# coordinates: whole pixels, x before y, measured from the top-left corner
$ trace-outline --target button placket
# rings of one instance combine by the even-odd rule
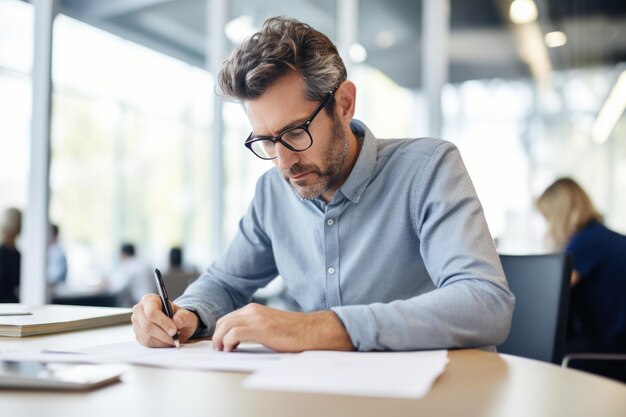
[[[326,210],[324,233],[325,245],[325,262],[326,266],[325,277],[325,288],[326,304],[328,308],[341,305],[340,289],[339,282],[339,235],[338,218],[339,212],[337,206]]]

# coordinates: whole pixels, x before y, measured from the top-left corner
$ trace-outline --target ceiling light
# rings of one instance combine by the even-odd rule
[[[546,34],[544,38],[545,42],[548,47],[553,48],[559,47],[565,45],[567,41],[567,37],[564,32],[558,31],[554,31]]]
[[[510,19],[513,23],[520,24],[528,23],[532,22],[536,20],[538,15],[537,6],[533,0],[514,0],[510,6],[509,15]]]
[[[374,40],[377,47],[381,49],[387,49],[391,47],[395,44],[395,38],[394,34],[390,31],[381,31],[376,35]]]
[[[365,61],[367,57],[367,52],[363,45],[362,45],[358,43],[354,43],[350,46],[349,51],[349,55],[351,59],[354,63],[361,63]]]
[[[550,91],[551,87],[551,77],[552,67],[547,48],[545,43],[543,34],[537,22],[533,22],[528,24],[514,26],[514,31],[517,45],[518,53],[521,59],[528,64],[531,73],[536,82],[541,96]]]
[[[599,113],[597,118],[593,126],[591,135],[594,142],[600,144],[605,142],[609,137],[615,125],[626,108],[626,70],[624,70],[619,77],[602,108]]]

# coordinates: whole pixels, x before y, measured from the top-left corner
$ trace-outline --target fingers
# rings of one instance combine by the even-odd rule
[[[260,340],[256,340],[256,336],[260,330],[262,320],[261,316],[263,312],[264,307],[256,304],[250,304],[243,308],[224,316],[217,321],[215,330],[212,339],[215,350],[233,351],[241,342],[250,341],[262,342]]]
[[[195,332],[199,325],[198,318],[194,313],[190,311],[183,308],[178,307],[173,304],[175,311],[173,320],[178,329],[179,333],[179,339],[181,343],[185,343]]]
[[[241,342],[252,341],[254,338],[254,327],[244,320],[231,320],[220,327],[220,334],[213,336],[213,345],[216,350],[225,351],[229,352],[234,351]]]
[[[244,326],[246,323],[245,317],[241,317],[240,311],[236,311],[231,313],[224,316],[217,321],[215,330],[212,337],[212,341],[215,349],[218,350],[225,350],[224,342],[224,338],[228,332],[237,327]]]
[[[139,304],[133,306],[133,313],[131,319],[136,338],[138,342],[145,346],[152,347],[164,347],[173,346],[173,340],[171,336],[175,334],[178,330],[176,324],[165,314],[161,310],[162,307],[160,299],[156,294],[150,294],[143,297]]]
[[[248,304],[247,306],[224,316],[217,321],[213,339],[214,348],[218,350],[233,351],[241,342],[254,342],[276,351],[287,352],[300,352],[307,349],[315,349],[326,348],[348,350],[353,348],[346,331],[334,312],[327,311],[311,313],[287,312],[256,304]]]
[[[253,336],[254,330],[249,326],[239,326],[230,329],[225,335],[222,340],[222,350],[227,352],[231,352],[235,350],[241,342],[249,341]]]

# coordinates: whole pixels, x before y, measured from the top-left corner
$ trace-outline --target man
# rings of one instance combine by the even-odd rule
[[[50,224],[50,232],[48,248],[47,272],[48,282],[50,285],[55,286],[66,281],[68,269],[66,255],[59,241],[59,227],[55,224]]]
[[[297,21],[284,18],[271,18],[225,62],[218,77],[222,95],[240,101],[254,129],[244,144],[257,156],[272,161],[276,167],[259,178],[254,198],[232,244],[175,303],[173,321],[162,313],[157,295],[146,296],[133,309],[133,325],[138,341],[149,347],[173,346],[172,335],[179,331],[182,342],[193,336],[212,336],[215,349],[231,351],[244,341],[257,342],[279,351],[300,351],[312,349],[355,350],[406,350],[463,347],[492,347],[507,338],[515,298],[509,291],[480,204],[455,146],[436,139],[378,141],[363,123],[353,119],[357,87],[346,79],[346,71],[335,47],[326,36]],[[280,274],[303,312],[287,312],[249,303],[253,292]]]
[[[169,265],[167,270],[163,272],[163,279],[167,288],[168,296],[173,299],[181,295],[189,284],[199,277],[199,273],[195,267],[187,267],[183,261],[183,249],[180,247],[172,247],[169,252]]]
[[[129,243],[123,243],[120,249],[120,263],[118,268],[111,276],[107,286],[107,291],[117,296],[117,304],[121,307],[130,307],[141,300],[143,296],[156,291],[156,285],[149,268],[136,254],[134,245]]]

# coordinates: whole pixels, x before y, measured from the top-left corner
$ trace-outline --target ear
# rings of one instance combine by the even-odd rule
[[[336,109],[337,114],[344,122],[348,126],[353,117],[355,112],[356,92],[356,87],[354,83],[346,79],[339,87],[335,93]]]

